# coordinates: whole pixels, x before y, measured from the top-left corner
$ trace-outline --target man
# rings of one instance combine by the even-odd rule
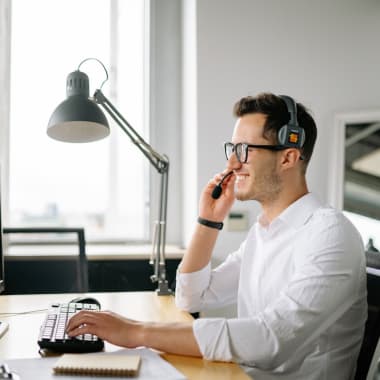
[[[243,98],[235,106],[236,123],[231,142],[226,144],[227,168],[223,174],[234,172],[224,179],[220,198],[214,199],[211,195],[224,176],[218,175],[209,182],[201,195],[198,220],[193,237],[180,265],[177,278],[176,301],[178,306],[191,312],[238,302],[238,318],[200,318],[189,324],[143,323],[126,319],[111,313],[80,313],[72,318],[68,327],[71,336],[91,332],[115,344],[127,347],[146,346],[173,353],[198,356],[212,360],[237,361],[257,380],[264,379],[340,380],[348,379],[353,375],[363,333],[366,316],[366,288],[365,261],[361,239],[356,230],[340,212],[324,206],[308,191],[305,176],[316,138],[316,127],[313,119],[301,104],[294,105],[293,112],[289,107],[290,98],[261,93],[256,97]],[[229,255],[221,265],[212,270],[210,263],[212,253],[221,225],[235,200],[256,200],[262,205],[262,213],[237,251]],[[293,120],[300,126],[294,141],[304,137],[304,143],[290,145],[280,141],[284,139],[283,126]],[[295,135],[285,130],[285,140],[293,141]]]

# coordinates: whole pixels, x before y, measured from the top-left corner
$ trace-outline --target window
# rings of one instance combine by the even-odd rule
[[[346,124],[345,135],[345,174],[343,208],[347,215],[356,226],[361,234],[366,245],[372,244],[376,249],[380,248],[380,171],[379,167],[380,161],[380,123],[377,119],[373,121],[364,123],[350,123]],[[372,243],[369,243],[371,238]]]
[[[360,111],[338,114],[335,119],[334,138],[334,148],[331,159],[330,181],[331,185],[330,200],[331,204],[341,209],[357,228],[361,235],[364,243],[367,247],[371,245],[378,249],[380,248],[380,173],[379,169],[380,159],[380,110],[372,110],[370,111]]]
[[[103,92],[141,135],[146,136],[144,111],[145,83],[145,0],[55,0],[13,0],[11,24],[11,102],[9,164],[9,223],[15,226],[85,226],[87,240],[140,240],[149,239],[149,199],[148,182],[149,164],[118,126],[106,115],[110,123],[111,136],[101,141],[87,144],[72,144],[58,142],[49,138],[46,133],[47,122],[54,109],[65,97],[65,83],[67,75],[76,69],[82,60],[89,57],[95,57],[101,60],[108,70],[110,79],[103,87]],[[81,71],[88,73],[90,80],[90,93],[100,86],[105,77],[102,67],[94,61],[88,61],[81,66]]]

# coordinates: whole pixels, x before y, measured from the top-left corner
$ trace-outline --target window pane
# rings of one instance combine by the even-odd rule
[[[142,156],[107,115],[111,128],[111,138],[89,144],[74,144],[58,142],[49,138],[46,133],[47,123],[54,109],[65,97],[65,83],[67,75],[76,69],[83,58],[94,57],[100,59],[109,70],[110,79],[101,89],[140,134],[143,130],[143,1],[131,0],[120,2],[120,12],[111,12],[111,0],[13,0],[12,5],[12,43],[10,165],[10,219],[12,225],[36,225],[85,226],[87,238],[102,239],[106,238],[145,239],[147,168]],[[90,93],[100,86],[105,78],[103,68],[93,60],[81,65],[81,69],[90,76]],[[113,15],[125,18],[120,21],[113,19]],[[134,21],[125,19],[126,15]]]

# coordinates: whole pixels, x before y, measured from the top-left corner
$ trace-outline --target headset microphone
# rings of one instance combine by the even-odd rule
[[[221,180],[218,185],[216,185],[212,192],[212,195],[211,195],[213,199],[218,199],[220,196],[222,192],[222,184],[224,180],[228,177],[233,174],[233,171],[231,171],[226,174],[225,174]]]

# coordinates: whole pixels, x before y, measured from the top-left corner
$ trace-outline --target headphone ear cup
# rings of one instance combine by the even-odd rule
[[[279,144],[285,147],[294,148],[302,148],[303,145],[305,140],[305,134],[304,129],[297,126],[289,125],[283,125],[278,132],[278,140]]]
[[[290,116],[290,120],[287,125],[282,126],[278,132],[278,140],[279,144],[285,147],[294,148],[302,148],[305,141],[305,130],[298,125],[297,114],[297,105],[293,98],[286,95],[278,95],[285,103]]]
[[[283,146],[284,146],[287,139],[286,137],[287,135],[287,125],[283,125],[278,132],[278,143]]]
[[[305,140],[305,130],[303,128],[299,128],[300,130],[300,146],[298,147],[302,148],[304,144]]]

